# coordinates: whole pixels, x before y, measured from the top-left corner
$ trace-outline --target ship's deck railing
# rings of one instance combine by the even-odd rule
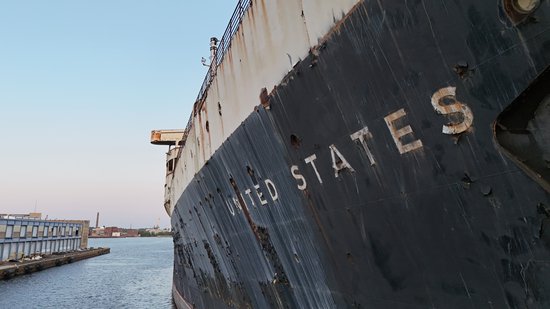
[[[219,41],[215,55],[213,61],[214,65],[210,65],[209,69],[205,77],[197,98],[197,101],[201,101],[205,95],[215,73],[216,68],[222,61],[225,54],[230,46],[231,40],[238,29],[241,23],[243,17],[245,13],[251,4],[251,0],[239,0],[235,9],[231,17],[228,25],[222,37]]]
[[[196,102],[202,102],[211,83],[215,74],[217,67],[222,61],[231,44],[231,40],[239,28],[245,13],[250,6],[252,0],[239,0],[222,37],[219,41],[217,47],[214,57],[207,73],[204,79],[196,100]],[[191,129],[194,111],[190,114],[190,118],[186,126],[184,136],[186,137]]]

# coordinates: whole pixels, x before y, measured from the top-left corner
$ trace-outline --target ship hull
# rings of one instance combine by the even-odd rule
[[[550,63],[550,6],[544,1],[538,11],[537,24],[514,27],[495,3],[414,1],[407,6],[398,1],[361,1],[310,55],[301,61],[243,122],[217,150],[186,187],[171,214],[175,248],[174,291],[188,307],[205,308],[543,308],[550,306],[550,198],[549,193],[505,152],[495,137],[495,123],[500,114],[534,81],[542,75]],[[454,114],[438,107],[439,98],[442,106],[456,105]]]

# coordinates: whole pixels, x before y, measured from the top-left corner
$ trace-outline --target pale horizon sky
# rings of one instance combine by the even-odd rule
[[[237,1],[115,0],[27,0],[2,0],[0,4],[0,128],[3,138],[0,144],[0,213],[27,213],[36,210],[51,219],[86,219],[94,226],[96,213],[100,211],[100,225],[126,227],[151,227],[159,220],[161,227],[170,227],[170,221],[163,207],[165,154],[167,147],[150,145],[150,130],[181,128],[185,126],[207,69],[200,63],[201,57],[209,58],[209,37],[221,37]]]

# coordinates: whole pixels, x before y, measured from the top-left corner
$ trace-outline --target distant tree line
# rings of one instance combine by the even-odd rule
[[[138,233],[140,236],[141,237],[149,237],[166,236],[170,236],[172,235],[170,231],[166,231],[152,232],[148,231],[145,229],[140,229],[139,228]]]

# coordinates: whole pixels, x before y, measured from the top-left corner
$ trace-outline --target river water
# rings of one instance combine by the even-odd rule
[[[89,247],[111,247],[111,254],[96,257],[4,281],[0,281],[0,308],[7,308],[11,309],[20,308],[173,308],[171,297],[172,269],[173,265],[173,243],[170,237],[153,238],[89,239]]]

